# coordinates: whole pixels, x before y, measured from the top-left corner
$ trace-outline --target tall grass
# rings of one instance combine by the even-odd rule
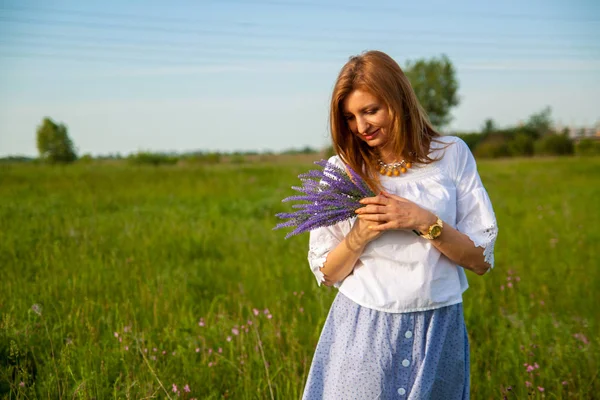
[[[318,288],[306,262],[307,235],[285,240],[283,231],[272,231],[277,213],[288,209],[279,201],[292,193],[290,187],[311,164],[276,164],[171,166],[84,165],[61,167],[0,165],[0,392],[4,398],[76,398],[291,399],[300,397],[316,343],[336,289]],[[480,162],[480,172],[494,204],[501,232],[496,245],[496,269],[481,278],[469,273],[471,287],[465,294],[465,311],[471,344],[472,393],[474,399],[519,398],[595,398],[600,389],[598,298],[599,278],[600,209],[597,205],[600,192],[600,159],[561,158],[555,159]]]

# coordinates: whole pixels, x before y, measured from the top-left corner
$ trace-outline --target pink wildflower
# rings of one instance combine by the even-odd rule
[[[128,345],[127,347],[126,345],[124,349],[126,350],[124,351],[126,351],[130,350],[129,349]]]
[[[545,391],[544,387],[541,387],[539,386],[537,387],[540,392],[544,392]]]
[[[239,330],[236,328],[232,328],[232,333],[235,335],[239,335]]]
[[[227,336],[226,340],[228,341],[226,342],[231,342],[232,339],[231,336]]]
[[[119,336],[118,332],[114,332],[114,337],[116,338],[120,337]]]
[[[247,323],[250,327],[253,323],[251,320],[248,320]]]
[[[221,347],[218,348],[218,353],[222,353],[223,351]]]
[[[259,310],[255,308],[253,308],[253,310],[252,310],[254,315],[257,316],[259,315]]]
[[[531,387],[532,385],[532,383],[528,381],[525,381],[526,388],[527,387]]]
[[[534,366],[530,365],[527,367],[527,372],[531,372],[535,370]]]
[[[191,391],[189,386],[190,385],[186,384],[183,389],[185,391],[183,392],[189,393]]]
[[[566,385],[569,383],[567,381],[563,381],[562,384],[562,385]]]
[[[173,393],[177,393],[178,392],[178,388],[177,388],[176,384],[173,383],[172,385],[172,389]]]
[[[272,315],[270,314],[268,314],[267,317],[268,319],[272,319]]]
[[[200,352],[200,348],[196,348],[195,351],[196,353]]]
[[[22,380],[19,384],[20,387],[24,387],[25,385],[25,384]]]
[[[508,282],[507,285],[508,288],[512,288],[513,286],[512,282]]]
[[[574,337],[582,342],[586,345],[589,344],[589,341],[585,335],[581,333],[577,333],[572,336]]]
[[[267,307],[263,312],[265,315],[267,314],[271,314],[270,313],[268,309]]]

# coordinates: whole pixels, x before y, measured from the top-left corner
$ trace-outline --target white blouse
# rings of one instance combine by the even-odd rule
[[[426,239],[420,237],[410,230],[392,230],[385,232],[367,245],[356,263],[352,272],[343,280],[334,284],[343,294],[360,305],[380,311],[393,312],[408,312],[429,310],[462,302],[462,293],[469,287],[464,269],[447,258]],[[492,204],[479,176],[473,155],[463,140],[457,137],[444,136],[438,139],[441,143],[432,142],[430,156],[440,160],[426,165],[417,165],[399,177],[381,176],[381,185],[388,192],[403,197],[436,214],[447,224],[470,237],[475,245],[484,248],[485,261],[494,266],[494,245],[498,230]],[[319,228],[310,232],[308,262],[320,286],[324,281],[321,269],[329,252],[335,248],[349,232],[356,217],[332,226]],[[328,161],[343,167],[342,162],[338,156],[333,156]]]

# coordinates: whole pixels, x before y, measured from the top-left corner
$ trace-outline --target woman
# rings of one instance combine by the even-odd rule
[[[340,166],[347,164],[360,174],[376,190],[377,196],[360,200],[365,205],[357,211],[357,218],[311,231],[308,258],[318,283],[338,288],[339,292],[333,303],[318,343],[304,392],[303,399],[469,399],[469,347],[462,306],[462,294],[468,286],[465,268],[481,276],[494,266],[493,251],[497,228],[494,211],[478,174],[475,160],[465,143],[457,137],[441,136],[430,124],[402,70],[394,60],[382,52],[370,51],[350,59],[340,72],[333,91],[330,114],[331,132],[336,154],[329,161]]]

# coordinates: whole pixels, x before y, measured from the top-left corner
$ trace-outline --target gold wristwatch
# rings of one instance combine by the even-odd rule
[[[443,221],[438,217],[437,216],[437,221],[429,227],[426,233],[424,234],[419,233],[420,236],[426,239],[431,240],[436,238],[440,236],[442,232],[443,226]]]

